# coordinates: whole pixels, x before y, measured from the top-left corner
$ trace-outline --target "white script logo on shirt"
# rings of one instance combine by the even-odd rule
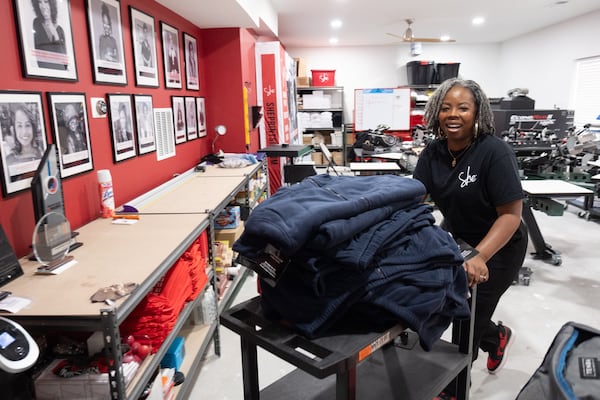
[[[467,169],[466,174],[464,171],[459,174],[458,178],[461,182],[460,188],[461,187],[462,188],[466,187],[471,183],[472,183],[476,182],[477,178],[477,174],[471,175],[470,172],[470,166],[468,166]]]

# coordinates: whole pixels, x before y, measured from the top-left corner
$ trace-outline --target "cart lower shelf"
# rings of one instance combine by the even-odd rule
[[[453,344],[439,339],[428,353],[419,346],[417,334],[398,325],[381,332],[337,334],[310,339],[299,335],[288,327],[266,318],[260,304],[260,297],[256,297],[221,313],[220,320],[223,325],[240,335],[244,389],[244,398],[248,400],[269,399],[335,399],[340,400],[369,399],[379,400],[390,399],[431,400],[450,384],[454,385],[459,400],[468,399],[472,335],[472,320],[455,321],[452,328]],[[257,345],[298,368],[260,391],[259,391]]]
[[[430,400],[436,396],[462,371],[469,367],[469,356],[458,352],[456,345],[439,341],[430,352],[425,352],[417,346],[412,349],[405,349],[389,344],[358,365],[356,375],[356,399],[364,400],[403,399],[417,399]],[[331,375],[323,379],[318,379],[300,369],[296,369],[262,390],[259,395],[261,400],[275,399],[298,400],[323,400],[336,399],[336,375]]]

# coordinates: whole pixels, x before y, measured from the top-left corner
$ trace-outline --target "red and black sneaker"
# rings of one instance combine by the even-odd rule
[[[494,374],[498,371],[503,367],[506,360],[505,355],[512,342],[512,330],[508,327],[504,326],[501,321],[498,322],[499,334],[499,344],[495,352],[490,352],[488,357],[487,364],[487,369],[490,374]]]
[[[442,392],[432,400],[455,400],[457,399],[456,396],[451,395],[444,392]]]

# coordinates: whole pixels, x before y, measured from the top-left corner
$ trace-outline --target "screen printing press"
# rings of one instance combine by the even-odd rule
[[[533,209],[542,211],[551,216],[558,216],[562,215],[565,206],[554,199],[570,199],[583,197],[582,204],[584,210],[588,210],[592,207],[594,198],[594,191],[582,187],[565,181],[549,179],[550,180],[523,180],[522,183],[523,190],[526,196],[522,213],[523,220],[527,226],[535,251],[532,255],[537,259],[548,261],[557,266],[563,262],[560,253],[545,242],[541,232],[532,211]]]

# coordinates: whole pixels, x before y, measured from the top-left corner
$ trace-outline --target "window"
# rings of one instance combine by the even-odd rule
[[[576,127],[579,128],[588,123],[593,123],[600,124],[600,57],[596,57],[583,59],[577,61],[575,83],[574,110],[574,122]]]

